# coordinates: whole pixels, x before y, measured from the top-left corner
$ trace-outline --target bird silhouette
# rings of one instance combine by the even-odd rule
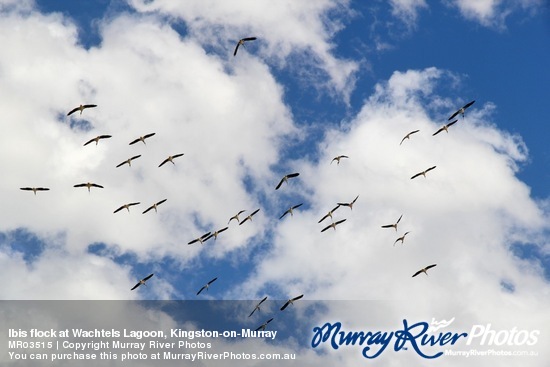
[[[257,37],[247,37],[239,40],[235,48],[234,53],[233,55],[236,56],[238,50],[241,45],[244,47],[245,47],[245,42],[253,41],[257,39]]]
[[[76,107],[69,112],[68,112],[67,116],[69,116],[77,111],[80,111],[80,115],[81,115],[84,109],[97,107],[97,105],[93,104],[88,104],[84,105],[80,105],[79,107]]]

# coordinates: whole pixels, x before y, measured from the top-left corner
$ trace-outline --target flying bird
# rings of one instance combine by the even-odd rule
[[[49,188],[39,187],[22,187],[24,188],[20,188],[20,190],[29,191],[33,191],[34,195],[36,195],[36,192],[39,191],[47,191],[51,190]]]
[[[459,114],[461,114],[464,119],[464,116],[465,110],[475,103],[475,100],[474,100],[470,102],[469,102],[461,108],[451,115],[448,119],[449,120],[453,119],[453,118]]]
[[[155,135],[155,133],[149,133],[151,134],[147,134],[136,139],[129,143],[129,145],[132,145],[136,143],[141,141],[142,142],[146,145],[145,139],[146,139]]]
[[[257,311],[260,311],[260,306],[263,302],[267,300],[268,297],[267,296],[265,297],[260,301],[259,302],[255,307],[251,313],[250,313],[248,317],[251,317],[257,309]]]
[[[304,204],[302,203],[299,204],[294,206],[289,207],[289,209],[288,209],[281,215],[279,219],[281,219],[288,214],[291,214],[289,215],[293,216],[293,210],[297,208],[298,208]]]
[[[154,274],[151,274],[146,277],[142,279],[132,288],[130,289],[133,290],[140,286],[141,285],[146,285],[146,281],[151,278]]]
[[[410,139],[410,137],[411,135],[416,133],[420,131],[421,130],[415,130],[410,132],[401,140],[400,145],[401,145],[405,139]]]
[[[87,187],[87,188],[90,193],[90,189],[91,187],[104,188],[103,186],[93,183],[87,182],[88,183],[83,183],[74,185],[75,189],[77,187]]]
[[[344,158],[349,158],[348,156],[344,155],[340,155],[335,157],[331,160],[331,165],[332,163],[332,162],[336,161],[338,166],[339,164],[341,159]]]
[[[448,134],[448,128],[457,122],[459,120],[455,120],[443,126],[433,134],[432,135],[434,136],[438,134],[443,131],[446,131]]]
[[[317,222],[320,223],[324,220],[329,217],[332,219],[332,216],[335,210],[337,210],[340,206],[341,205],[337,205],[336,207],[331,210],[323,217]]]
[[[174,164],[173,159],[185,155],[182,153],[180,154],[178,154],[172,155],[165,159],[158,167],[160,167],[164,165],[165,163],[170,162],[175,165],[175,162]]]
[[[397,230],[398,224],[400,221],[403,215],[401,215],[397,221],[395,222],[397,223],[391,224],[380,226],[383,228],[395,228],[396,232]]]
[[[141,157],[141,155],[137,155],[135,156],[134,156],[122,162],[116,166],[116,168],[120,167],[125,164],[128,164],[131,168],[131,161],[140,157]]]
[[[336,203],[340,206],[345,206],[350,207],[351,211],[353,208],[353,206],[357,199],[358,199],[359,195],[357,195],[355,199],[352,202],[348,203]]]
[[[145,210],[142,214],[144,214],[148,212],[153,209],[157,212],[157,206],[165,202],[168,199],[164,199],[154,204]]]
[[[284,183],[282,182],[287,182],[288,184],[288,179],[291,178],[299,176],[299,173],[292,173],[284,176],[280,181],[276,187],[275,190],[278,190],[281,186]]]
[[[255,331],[260,331],[258,330],[264,331],[266,328],[268,323],[269,323],[275,318],[271,318],[265,322],[257,328],[256,327]]]
[[[337,225],[344,222],[345,221],[347,220],[346,219],[340,220],[336,222],[334,222],[329,225],[320,231],[323,232],[329,229],[329,228],[333,228],[335,230]]]
[[[245,47],[245,42],[252,41],[256,40],[258,38],[256,37],[247,37],[239,40],[235,48],[234,52],[234,56],[236,56],[238,50],[241,45],[244,47]]]
[[[206,289],[207,291],[209,287],[215,280],[216,282],[217,278],[217,277],[213,279],[203,286],[197,293],[198,296],[202,291]]]
[[[123,209],[127,209],[129,213],[130,211],[129,207],[130,208],[132,206],[138,205],[141,203],[139,202],[133,202],[135,203],[131,203],[125,204],[121,206],[112,213],[116,213],[122,210]]]
[[[99,141],[99,140],[104,139],[110,138],[113,136],[109,135],[100,135],[93,138],[86,142],[83,146],[85,146],[93,142],[95,142],[97,146]]]
[[[438,264],[433,264],[428,266],[427,266],[424,268],[416,272],[412,277],[414,277],[420,274],[421,273],[423,273],[427,275],[428,277],[427,270],[436,266]]]
[[[237,220],[235,221],[239,222],[239,215],[245,212],[247,210],[240,210],[237,214],[233,216],[229,219],[228,224],[233,220]]]
[[[400,241],[401,241],[402,246],[403,245],[405,237],[408,233],[409,233],[411,232],[406,232],[402,235],[404,236],[402,236],[397,239],[396,240],[394,243],[394,247],[396,243]]]
[[[69,112],[68,112],[67,116],[69,116],[75,112],[78,111],[80,111],[80,115],[81,115],[84,109],[89,108],[93,108],[98,106],[94,104],[88,104],[86,105],[80,105],[80,106],[73,109]]]
[[[290,299],[286,301],[286,303],[279,309],[282,311],[288,307],[288,306],[292,304],[297,300],[301,299],[304,295],[303,294],[296,297]]]
[[[210,236],[211,232],[207,232],[201,236],[195,239],[194,239],[187,244],[190,245],[194,243],[199,242],[202,244],[208,239],[210,238]]]
[[[417,177],[422,175],[422,176],[426,177],[426,173],[436,168],[436,166],[432,166],[434,167],[431,167],[427,169],[426,170],[416,174],[411,177],[411,179],[413,179]]]
[[[223,227],[225,228],[220,229],[216,231],[215,231],[208,236],[203,240],[203,242],[206,241],[212,237],[216,240],[218,235],[228,229],[228,227]]]
[[[252,221],[252,216],[253,216],[261,209],[259,208],[253,212],[240,222],[239,225],[241,225],[247,221],[248,220]]]

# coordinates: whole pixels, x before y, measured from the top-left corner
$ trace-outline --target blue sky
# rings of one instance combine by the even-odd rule
[[[543,107],[549,98],[550,11],[543,1],[351,1],[263,4],[246,2],[227,3],[114,0],[60,2],[0,0],[1,41],[10,52],[0,56],[0,95],[5,133],[0,143],[5,180],[0,184],[0,198],[5,203],[0,238],[0,261],[15,280],[4,291],[4,299],[140,299],[159,300],[196,299],[195,292],[208,280],[219,277],[203,298],[231,300],[283,299],[300,294],[311,300],[428,300],[436,289],[453,301],[420,302],[404,312],[444,318],[461,315],[464,323],[490,318],[495,325],[512,318],[520,325],[536,325],[550,302],[549,209],[550,158]],[[316,222],[339,202],[348,202],[359,195],[355,208],[340,207],[333,220],[347,219],[337,229],[319,233],[330,221]],[[432,136],[455,110],[473,99],[477,102],[447,132]],[[201,245],[186,244],[203,233],[228,226],[227,231]],[[412,273],[431,263],[439,263],[428,278],[410,284]],[[240,226],[227,220],[241,209],[244,216],[260,208],[253,220]],[[247,36],[259,37],[232,57],[237,40]],[[67,117],[66,112],[83,102],[99,106]],[[155,272],[147,287],[129,292],[137,280]],[[75,189],[72,185],[91,180],[106,189]],[[300,176],[273,190],[283,175],[300,171]],[[82,144],[100,133],[114,136],[86,147]],[[156,213],[140,214],[147,206],[166,198]],[[132,139],[155,131],[145,144],[127,145]],[[292,216],[277,219],[289,206],[304,203]],[[438,167],[425,178],[409,179],[412,175],[432,166]],[[129,167],[114,166],[137,153],[142,156]],[[112,213],[121,204],[139,201],[129,212]],[[379,228],[404,215],[397,231]],[[34,194],[19,187],[47,186],[51,191]],[[170,154],[186,154],[161,168],[157,165]],[[350,156],[338,165],[330,161],[341,153]],[[391,245],[406,231],[410,232],[404,244]],[[402,310],[388,313],[387,319],[400,320]],[[514,308],[537,310],[525,318]],[[418,128],[419,133],[399,144],[404,135]],[[509,306],[494,314],[491,309],[503,303]]]

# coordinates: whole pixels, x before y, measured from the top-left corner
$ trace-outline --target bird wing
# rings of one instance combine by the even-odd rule
[[[260,208],[257,209],[253,212],[250,214],[250,217],[254,216],[256,213],[260,211]]]
[[[276,190],[278,190],[281,186],[285,179],[286,178],[282,178],[278,184],[277,185],[275,189]]]
[[[84,187],[88,186],[84,183],[80,184],[77,184],[72,187]]]
[[[290,300],[289,300],[279,309],[282,311],[287,308],[287,307],[290,303]]]
[[[257,309],[257,307],[255,307],[251,313],[250,313],[248,317],[251,317]]]
[[[23,187],[25,188],[20,188],[20,190],[30,191],[34,190],[30,187]]]
[[[140,138],[138,138],[134,140],[129,143],[129,145],[132,145],[140,141]]]
[[[421,175],[423,175],[424,172],[419,172],[421,173],[418,173],[411,177],[411,179],[413,179]]]
[[[146,209],[146,210],[141,213],[144,214],[148,212],[154,208],[154,206],[150,206],[150,207]]]
[[[99,139],[105,139],[110,138],[113,136],[109,135],[101,135],[100,134]]]
[[[302,206],[304,204],[302,203],[299,204],[294,206],[293,205],[292,209],[296,209]]]
[[[292,301],[295,301],[300,299],[303,298],[304,295],[302,295],[304,294],[300,295],[292,299]]]
[[[94,139],[91,139],[84,144],[83,146],[85,146],[95,141],[96,138],[92,138]]]
[[[146,281],[151,278],[154,274],[155,273],[153,273],[149,275],[142,280],[145,281]]]
[[[357,201],[357,200],[359,196],[358,194],[355,199],[350,203],[353,204]]]
[[[220,233],[225,231],[229,228],[227,227],[225,227],[217,231],[218,234],[220,234]]]
[[[218,279],[216,276],[215,278],[208,282],[207,284],[209,285]]]
[[[335,225],[341,224],[342,223],[346,221],[346,219],[342,219],[344,220],[340,220],[336,222],[335,221]]]
[[[162,166],[169,161],[169,158],[167,158],[157,167],[161,167]]]
[[[137,155],[132,157],[131,156],[130,160],[133,160],[138,158],[142,156],[141,155]]]
[[[257,37],[246,37],[248,38],[244,38],[241,40],[246,41],[252,41],[257,39]]]
[[[250,219],[250,216],[247,216],[246,218],[239,223],[239,225],[241,225],[246,222],[246,221]]]
[[[183,153],[179,154],[176,154],[172,156],[173,159],[179,157],[183,156],[185,154]]]
[[[426,173],[436,168],[436,166],[434,166],[429,168],[424,172]]]
[[[116,166],[116,168],[120,167],[125,164],[129,162],[128,161],[124,161],[122,162]]]
[[[188,242],[188,245],[190,245],[199,241],[199,238],[195,238],[197,239],[193,239],[192,241]]]
[[[241,43],[239,42],[238,42],[235,48],[234,53],[233,55],[236,56],[238,49]]]
[[[199,295],[206,287],[207,286],[203,286],[197,293],[196,295]]]
[[[146,139],[155,135],[157,133],[149,133],[151,134],[147,134],[142,138]]]
[[[384,225],[380,227],[382,228],[393,228],[394,226],[394,224],[389,224],[391,225]]]
[[[262,304],[263,302],[267,300],[268,296],[265,296],[258,304],[258,306]]]
[[[98,106],[94,104],[86,104],[88,105],[83,105],[83,108],[93,108]]]
[[[452,119],[460,113],[460,110],[458,110],[452,114],[448,119],[449,120],[451,120]]]
[[[120,207],[113,212],[114,213],[116,213],[122,210],[122,208],[123,210],[125,206],[124,205]]]
[[[414,277],[418,275],[423,272],[423,269],[418,271],[411,277]]]
[[[319,223],[320,223],[325,219],[328,217],[329,217],[329,213],[326,214],[326,215],[321,218],[318,222]]]
[[[104,188],[104,187],[98,184],[92,183],[91,186],[99,188]]]
[[[287,178],[291,178],[299,176],[299,173],[293,173],[286,175]]]
[[[280,216],[279,219],[281,219],[287,215],[289,212],[290,214],[290,209],[287,210],[283,213],[284,214]]]
[[[451,122],[446,125],[448,127],[449,127],[455,124],[458,120],[455,120]]]
[[[470,102],[468,102],[465,106],[464,104],[463,109],[466,109],[475,103],[475,100],[474,100]]]
[[[443,128],[441,128],[438,130],[433,134],[431,135],[434,136],[438,134],[445,129]]]
[[[401,215],[397,221],[396,223],[397,225],[400,221],[403,215]]]
[[[164,199],[156,203],[157,206],[167,201],[167,199]]]
[[[438,264],[433,264],[428,266],[424,269],[427,270],[436,266]]]
[[[323,232],[332,227],[334,225],[332,224],[330,225],[329,225],[321,230],[321,232]]]
[[[72,114],[80,109],[81,108],[77,107],[73,109],[69,112],[68,112],[67,116],[71,115]]]
[[[141,284],[141,282],[138,282],[135,286],[130,289],[133,290],[140,286]]]

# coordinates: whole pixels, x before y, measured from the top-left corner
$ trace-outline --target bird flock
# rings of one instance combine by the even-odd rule
[[[229,219],[225,227],[212,231],[207,232],[189,241],[187,245],[203,244],[212,238],[216,240],[219,235],[229,229],[231,222],[236,221],[240,227],[248,221],[253,221],[253,217],[260,211],[259,207],[245,216],[246,210],[240,210]],[[345,222],[346,218],[334,220],[333,215],[341,207],[348,207],[351,211],[359,198],[359,194],[349,202],[339,202],[318,221],[319,225],[329,218],[331,223],[323,227],[320,231],[322,233],[330,229],[336,230],[338,226]],[[475,103],[475,99],[457,110],[448,118],[448,122],[431,135],[435,136],[444,131],[449,134],[449,128],[460,120],[454,118],[460,114],[464,120],[465,111]],[[290,180],[298,177],[301,173],[293,172],[283,176],[277,184],[274,190],[279,190],[284,185],[290,185]],[[99,107],[95,104],[82,104],[68,111],[67,116],[71,116],[78,111],[81,117],[84,110]],[[97,146],[100,141],[110,139],[112,135],[101,134],[86,141],[82,146],[87,146],[93,143]],[[257,37],[248,37],[238,40],[232,56],[236,56],[240,46],[244,48],[247,42],[255,41]],[[92,188],[104,189],[102,185],[92,182],[85,182],[73,185],[76,188],[86,187],[89,193]],[[280,221],[289,214],[292,218],[297,208],[301,207],[304,203],[289,206],[279,217]],[[140,143],[147,145],[146,140],[157,135],[153,132],[138,137],[131,141],[129,145]],[[139,202],[132,202],[121,205],[112,212],[115,214],[125,210],[130,213],[130,208],[142,204]],[[184,156],[184,152],[170,155],[159,164],[158,169],[170,162],[175,165],[174,159]],[[134,155],[115,166],[117,168],[127,165],[131,168],[133,162],[141,157],[141,154]],[[20,190],[27,191],[32,191],[35,196],[39,192],[51,191],[46,187],[21,187]],[[168,200],[162,199],[149,206],[141,213],[145,214],[153,210],[157,212],[160,205]],[[260,311],[260,307],[269,298],[265,295],[253,308],[247,317],[252,317],[255,313]],[[302,294],[287,300],[280,308],[280,312],[305,296]],[[197,291],[196,296],[209,289],[219,277],[214,277],[206,283]],[[394,228],[397,233],[399,224],[403,217],[402,213],[395,223],[382,225],[381,228],[388,229]],[[154,276],[153,272],[140,280],[131,289],[132,291],[143,285]],[[426,178],[427,173],[433,170],[437,167],[433,166],[413,175],[410,179],[414,179],[420,176]],[[413,135],[419,133],[419,129],[408,132],[401,140],[399,146],[407,140],[414,139]],[[424,273],[427,277],[427,271],[438,264],[431,264],[415,272],[412,277]],[[329,163],[335,162],[338,167],[343,159],[350,159],[349,156],[341,154],[336,156]],[[399,241],[403,246],[406,236],[412,231],[406,231],[394,241],[394,247]],[[275,318],[271,317],[255,330],[265,330],[267,326]]]

